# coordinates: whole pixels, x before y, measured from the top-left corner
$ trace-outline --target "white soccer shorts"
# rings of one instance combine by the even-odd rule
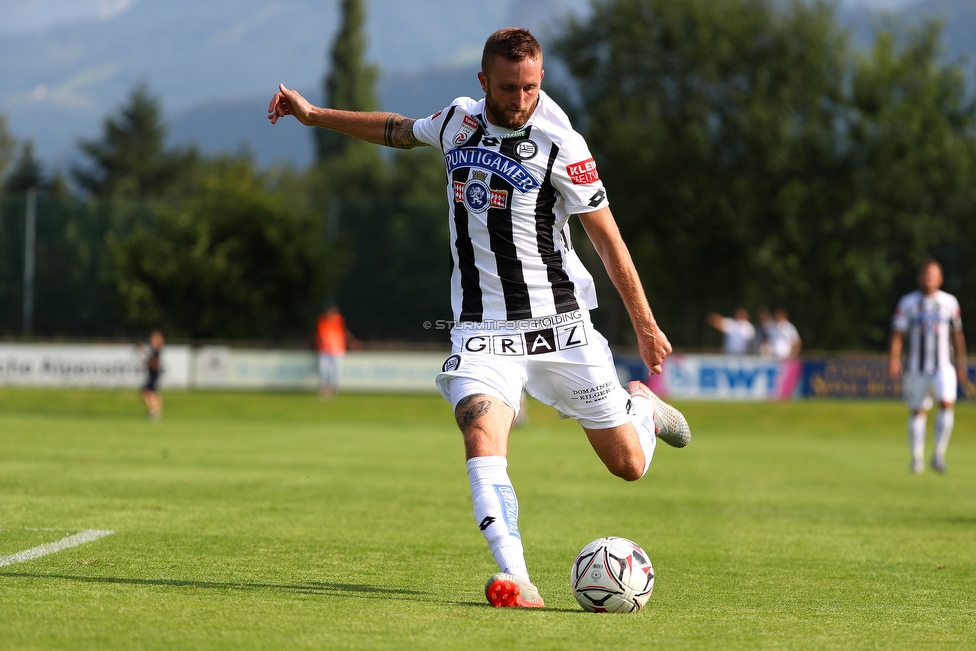
[[[562,418],[572,418],[588,429],[607,429],[630,422],[626,407],[629,396],[621,386],[607,341],[592,325],[585,310],[566,314],[513,322],[458,323],[452,331],[453,353],[448,357],[436,379],[439,392],[456,409],[458,402],[469,395],[486,394],[499,397],[518,414],[522,388],[539,401],[555,408]]]
[[[920,372],[905,372],[902,378],[903,397],[906,405],[913,411],[923,410],[928,411],[936,403],[946,402],[955,403],[957,395],[957,377],[955,368],[951,366],[943,366],[930,375]]]

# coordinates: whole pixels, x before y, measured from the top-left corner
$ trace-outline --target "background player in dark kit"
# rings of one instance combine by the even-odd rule
[[[149,419],[155,421],[161,419],[163,402],[159,390],[158,384],[161,373],[161,354],[165,341],[162,332],[158,330],[151,332],[146,359],[146,366],[147,378],[141,394],[146,408]]]

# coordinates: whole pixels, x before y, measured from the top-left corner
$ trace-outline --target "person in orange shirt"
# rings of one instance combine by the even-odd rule
[[[316,335],[316,349],[318,353],[320,388],[320,395],[324,398],[332,397],[337,391],[341,374],[343,358],[348,347],[355,347],[359,342],[346,327],[344,318],[336,305],[332,304],[326,310],[317,320]]]

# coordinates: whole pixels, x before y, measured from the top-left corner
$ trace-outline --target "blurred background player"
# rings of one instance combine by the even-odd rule
[[[593,156],[560,107],[542,91],[542,47],[527,30],[510,28],[494,32],[485,43],[479,79],[485,98],[459,97],[443,110],[419,120],[391,113],[345,111],[313,106],[298,93],[280,85],[268,108],[271,122],[293,114],[302,124],[332,129],[368,142],[403,149],[429,145],[440,149],[446,158],[452,251],[453,352],[435,380],[443,396],[451,402],[464,442],[475,520],[501,571],[486,582],[487,601],[497,607],[544,607],[543,600],[528,574],[518,522],[519,504],[507,468],[508,440],[524,388],[535,398],[580,423],[597,455],[612,474],[633,482],[646,474],[658,437],[679,448],[691,440],[686,418],[637,381],[621,388],[607,340],[592,326],[588,312],[597,306],[593,281],[571,246],[568,218],[577,215],[629,312],[643,361],[652,373],[660,374],[662,361],[673,350],[650,309],[634,264],[614,219]]]
[[[782,308],[777,308],[774,313],[773,323],[768,326],[768,353],[776,359],[784,360],[797,357],[802,346],[802,341],[796,328],[788,319],[788,312]]]
[[[316,349],[318,354],[320,397],[329,398],[335,395],[338,391],[342,368],[342,364],[347,348],[357,348],[361,344],[348,329],[338,307],[331,303],[324,313],[318,317],[315,335]]]
[[[768,308],[764,306],[760,306],[757,310],[757,322],[755,328],[755,336],[751,350],[752,353],[767,356],[771,355],[769,343],[772,331],[775,326],[775,322]]]
[[[157,385],[161,374],[161,354],[165,341],[162,332],[157,330],[151,333],[145,362],[147,374],[147,379],[142,391],[142,398],[146,408],[148,418],[153,421],[157,421],[161,418],[163,402]]]
[[[734,310],[734,317],[724,317],[714,312],[708,315],[707,319],[709,324],[723,333],[723,352],[732,355],[744,355],[751,352],[756,333],[755,328],[749,320],[748,312],[741,307]]]
[[[945,456],[954,425],[954,404],[957,394],[957,380],[964,386],[967,379],[966,349],[958,300],[953,296],[940,290],[943,280],[943,272],[938,262],[929,259],[922,264],[918,275],[919,289],[904,296],[898,303],[893,320],[889,362],[889,373],[894,380],[901,378],[904,400],[910,411],[908,422],[908,438],[912,457],[911,470],[916,473],[923,472],[928,410],[933,406],[933,396],[940,406],[934,424],[934,450],[930,465],[941,474],[947,470]],[[902,366],[902,352],[906,332],[908,336],[907,368]],[[950,344],[955,354],[955,366],[953,366]]]

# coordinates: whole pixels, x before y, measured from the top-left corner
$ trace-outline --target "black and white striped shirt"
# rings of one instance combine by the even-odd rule
[[[918,290],[906,295],[899,301],[893,320],[893,330],[907,334],[908,346],[908,371],[931,374],[940,369],[950,367],[952,362],[950,331],[962,329],[960,308],[956,297],[938,289],[934,294],[927,296]]]
[[[422,141],[440,148],[446,160],[452,258],[452,304],[455,321],[511,321],[595,308],[597,304],[593,281],[572,248],[567,220],[571,215],[590,212],[608,205],[607,195],[584,139],[572,129],[566,114],[542,91],[534,115],[521,130],[513,131],[490,124],[484,116],[485,101],[459,97],[449,107],[414,124],[414,134]]]

